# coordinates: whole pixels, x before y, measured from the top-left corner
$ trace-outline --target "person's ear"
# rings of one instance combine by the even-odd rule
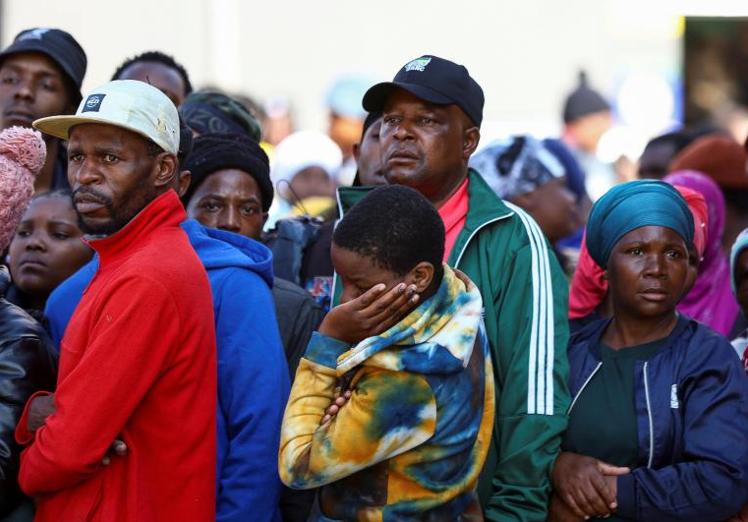
[[[156,169],[154,183],[154,184],[158,188],[173,184],[178,172],[176,155],[165,152],[162,152],[156,157],[155,168]]]
[[[480,131],[478,127],[472,126],[473,127],[466,128],[463,132],[463,157],[466,162],[469,160],[470,156],[474,153],[478,146],[480,139]]]
[[[191,171],[187,170],[182,170],[179,174],[179,178],[177,184],[177,191],[180,198],[182,198],[189,188],[191,181]]]
[[[434,265],[428,262],[422,261],[413,268],[408,275],[409,284],[412,284],[416,286],[416,293],[421,293],[427,290],[433,281],[435,273],[435,269]]]
[[[352,146],[352,153],[356,164],[358,164],[360,155],[360,143],[354,143]]]
[[[605,281],[609,280],[608,270],[607,269],[603,271],[603,275],[602,276]]]
[[[267,212],[263,212],[262,217],[263,228],[266,223],[269,216],[269,213]]]

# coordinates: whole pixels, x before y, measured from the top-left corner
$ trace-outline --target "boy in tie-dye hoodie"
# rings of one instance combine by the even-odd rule
[[[352,208],[335,229],[331,257],[343,285],[341,305],[331,310],[312,338],[298,369],[284,417],[279,462],[280,477],[288,486],[299,489],[320,488],[310,520],[405,520],[454,521],[483,520],[476,491],[476,482],[487,455],[493,426],[494,398],[491,362],[481,317],[482,301],[478,289],[467,277],[443,264],[444,227],[438,213],[420,193],[400,185],[375,189]],[[322,422],[327,407],[343,392],[349,391],[347,403],[333,417]]]

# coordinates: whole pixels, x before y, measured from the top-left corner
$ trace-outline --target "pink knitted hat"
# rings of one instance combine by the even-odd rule
[[[8,245],[25,211],[34,192],[34,181],[44,164],[46,156],[46,147],[40,133],[31,129],[20,127],[11,127],[0,132],[0,250],[4,250]]]

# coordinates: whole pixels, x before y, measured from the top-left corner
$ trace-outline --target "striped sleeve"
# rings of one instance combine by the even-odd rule
[[[568,367],[565,350],[568,337],[566,280],[554,255],[535,221],[521,209],[507,203],[515,214],[511,242],[515,248],[505,254],[511,257],[498,264],[503,272],[495,275],[500,282],[494,290],[496,333],[492,340],[496,373],[496,391],[497,401],[495,443],[496,458],[490,480],[490,491],[483,504],[486,520],[535,522],[546,521],[550,487],[549,477],[567,424],[566,410],[569,402],[567,381]]]
[[[554,415],[554,386],[553,373],[554,367],[555,333],[553,301],[553,290],[548,249],[545,239],[537,223],[518,207],[507,202],[507,206],[513,209],[522,222],[529,237],[531,254],[532,311],[528,352],[528,369],[527,414]]]

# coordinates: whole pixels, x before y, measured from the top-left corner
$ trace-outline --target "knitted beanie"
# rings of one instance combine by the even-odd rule
[[[46,147],[40,133],[31,129],[20,127],[11,127],[0,132],[0,250],[4,250],[9,244],[34,192],[34,181],[44,164],[46,157]]]
[[[254,178],[261,192],[263,211],[267,212],[272,202],[274,192],[269,173],[269,164],[268,157],[256,141],[244,134],[206,134],[198,137],[194,140],[192,151],[182,167],[192,173],[192,180],[189,188],[183,197],[183,202],[187,204],[196,190],[211,174],[224,169],[238,169],[246,172]]]
[[[569,94],[565,102],[563,110],[563,117],[564,123],[571,123],[585,116],[592,114],[611,110],[611,106],[600,93],[589,86],[587,76],[584,71],[580,71],[577,88]]]

